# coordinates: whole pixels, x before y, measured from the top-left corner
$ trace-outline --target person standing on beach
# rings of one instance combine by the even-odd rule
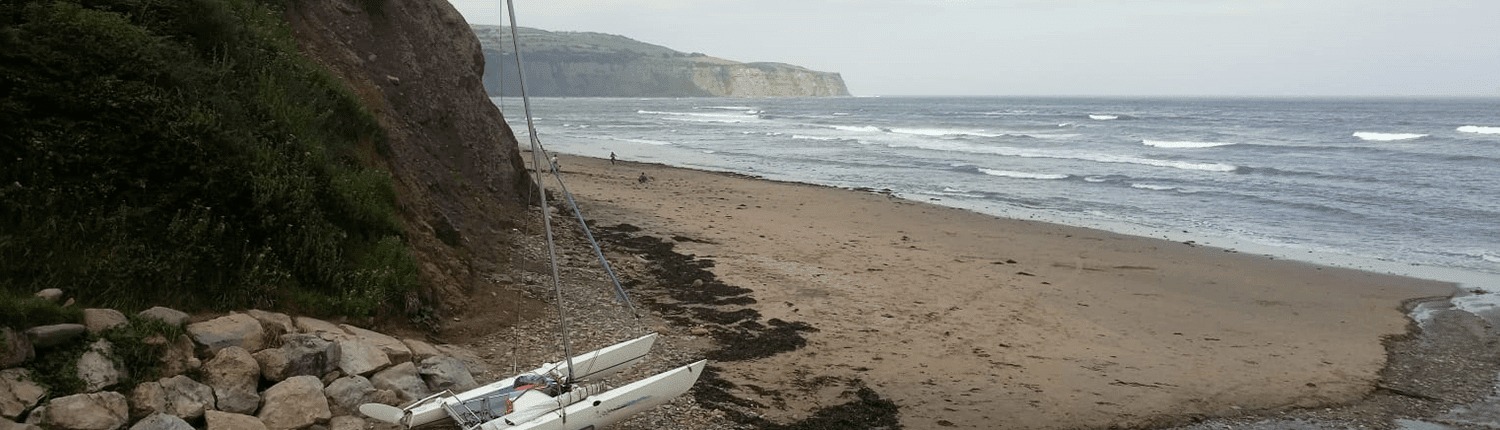
[[[612,153],[611,151],[610,156],[611,165],[615,165],[616,163],[616,155],[613,151]]]
[[[551,158],[551,162],[553,170],[560,171],[560,166],[558,158],[555,154]]]

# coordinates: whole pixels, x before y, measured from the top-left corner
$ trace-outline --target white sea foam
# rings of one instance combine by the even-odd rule
[[[834,116],[847,116],[851,115],[850,113],[842,112],[835,112],[831,114]]]
[[[1083,178],[1086,182],[1095,183],[1099,183],[1106,182],[1105,178],[1093,176],[1088,176]]]
[[[1427,136],[1426,134],[1404,133],[1389,133],[1367,132],[1354,132],[1353,136],[1366,141],[1394,141],[1415,139]]]
[[[1120,118],[1116,115],[1108,115],[1094,114],[1090,114],[1088,118],[1095,120],[1114,120]]]
[[[1219,163],[1201,163],[1167,160],[1163,160],[1107,154],[1088,154],[1075,157],[1059,157],[1063,158],[1072,158],[1107,163],[1113,163],[1134,164],[1190,170],[1221,172],[1231,172],[1237,170],[1237,166]]]
[[[1500,127],[1480,126],[1474,126],[1471,125],[1467,126],[1462,126],[1457,128],[1457,131],[1461,132],[1483,134],[1500,134]]]
[[[879,142],[891,147],[913,147],[921,149],[1020,157],[1025,158],[1041,158],[1079,160],[1106,163],[1131,164],[1187,170],[1218,172],[1233,172],[1239,168],[1235,165],[1219,163],[1204,163],[1170,160],[1165,160],[1123,155],[1061,150],[1022,148],[1002,146],[977,145],[957,140],[922,140],[920,141],[890,142]]]
[[[959,136],[998,137],[1003,136],[1003,134],[988,133],[983,130],[949,129],[933,128],[893,128],[889,131],[896,133],[935,137],[948,136]]]
[[[1022,179],[1054,180],[1059,179],[1066,179],[1070,175],[1062,174],[1048,174],[1010,171],[979,168],[979,171],[988,175],[1013,178]]]
[[[834,126],[828,126],[831,128],[843,131],[866,132],[884,132],[888,130],[873,126],[840,126],[836,125]]]
[[[1207,142],[1185,141],[1167,141],[1143,140],[1142,143],[1147,146],[1166,148],[1206,148],[1233,145],[1236,143],[1228,142]]]
[[[1164,191],[1173,190],[1177,188],[1173,186],[1155,185],[1151,184],[1138,184],[1132,183],[1131,187],[1135,188],[1151,190],[1156,191]]]
[[[841,138],[833,137],[823,137],[817,136],[797,135],[795,134],[790,137],[793,139],[814,140],[821,141],[834,141],[841,140]]]
[[[671,120],[697,122],[737,123],[756,118],[752,116],[744,114],[712,113],[679,112],[638,110],[637,114],[660,116]]]
[[[654,140],[642,139],[620,138],[611,138],[614,140],[625,142],[643,144],[657,146],[661,146],[672,145],[672,142]]]

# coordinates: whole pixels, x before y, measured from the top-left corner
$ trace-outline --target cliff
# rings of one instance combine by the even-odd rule
[[[698,53],[685,53],[615,35],[585,32],[555,32],[519,27],[529,95],[563,97],[821,97],[850,95],[839,73],[815,71],[789,64],[760,62],[742,63],[713,57]],[[483,46],[486,65],[484,83],[487,93],[497,96],[519,96],[509,27],[474,25],[473,29]]]
[[[392,154],[384,159],[393,178],[406,237],[420,268],[421,303],[438,305],[437,316],[458,314],[467,309],[508,303],[515,293],[472,295],[475,289],[490,284],[483,274],[511,272],[517,252],[512,248],[517,216],[524,213],[529,184],[514,135],[480,84],[485,62],[479,41],[456,9],[446,1],[420,0],[330,0],[288,3],[287,17],[302,53],[327,67],[364,102],[387,133]],[[417,299],[410,296],[405,300],[408,313]]]

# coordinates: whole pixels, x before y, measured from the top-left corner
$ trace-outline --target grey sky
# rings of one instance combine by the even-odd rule
[[[756,0],[522,0],[516,3],[519,25],[555,31],[589,31],[616,34],[686,52],[698,52],[738,61],[775,61],[840,73],[855,95],[1425,95],[1500,96],[1500,0],[1298,0],[1274,1],[1188,0]],[[502,0],[451,0],[471,24],[501,24]]]

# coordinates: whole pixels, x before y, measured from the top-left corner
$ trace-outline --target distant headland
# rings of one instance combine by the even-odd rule
[[[553,32],[519,26],[529,95],[549,97],[826,97],[850,95],[839,73],[816,71],[790,64],[762,62],[744,63],[714,57],[699,53],[686,53],[616,35],[587,32]],[[482,25],[472,25],[482,45],[485,58],[484,87],[491,96],[519,96],[519,84],[515,78],[509,27]]]

